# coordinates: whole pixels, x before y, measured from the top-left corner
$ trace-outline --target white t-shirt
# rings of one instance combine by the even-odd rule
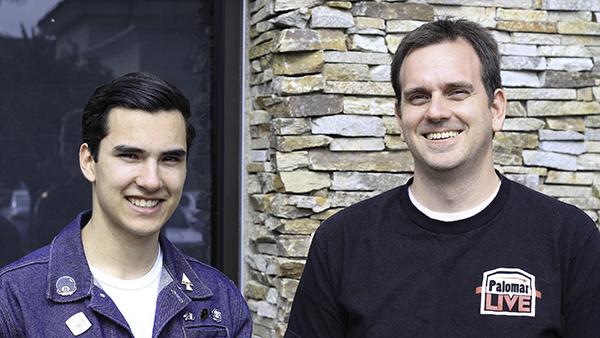
[[[418,202],[412,193],[410,185],[408,189],[409,199],[417,209],[430,218],[433,219],[446,222],[456,221],[468,218],[473,216],[480,212],[488,206],[493,200],[499,192],[501,183],[499,183],[495,191],[484,201],[478,205],[472,208],[463,211],[450,213],[438,212],[429,209],[424,206]]]
[[[163,263],[163,257],[159,246],[157,258],[151,270],[145,275],[137,279],[131,280],[125,280],[113,277],[91,266],[89,266],[95,280],[100,286],[111,298],[128,323],[134,337],[141,338],[152,337],[156,304]]]

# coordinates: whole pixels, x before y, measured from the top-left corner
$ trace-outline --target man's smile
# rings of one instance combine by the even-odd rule
[[[159,204],[162,200],[158,199],[147,199],[131,197],[128,197],[127,200],[134,205],[138,207],[145,208],[151,208]]]
[[[453,130],[451,131],[445,131],[437,132],[425,133],[424,136],[429,140],[441,140],[446,139],[453,138],[457,136],[462,132]]]

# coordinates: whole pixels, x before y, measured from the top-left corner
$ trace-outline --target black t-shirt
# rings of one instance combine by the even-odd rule
[[[581,210],[502,177],[501,189],[491,204],[478,214],[466,219],[453,222],[435,221],[422,213],[409,201],[407,184],[345,209],[324,222],[315,234],[301,281],[297,290],[285,337],[594,337],[600,334],[600,235],[593,221]]]

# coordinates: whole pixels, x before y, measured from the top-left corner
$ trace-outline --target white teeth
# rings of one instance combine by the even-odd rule
[[[432,140],[437,140],[451,138],[455,137],[460,133],[457,131],[445,131],[443,132],[437,132],[429,133],[425,135],[427,139]]]
[[[129,198],[128,200],[133,204],[136,206],[144,208],[150,208],[156,206],[159,202],[159,200],[149,200],[133,198]]]

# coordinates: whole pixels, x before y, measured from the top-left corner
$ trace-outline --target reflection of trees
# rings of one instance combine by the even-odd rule
[[[23,30],[23,39],[0,37],[0,112],[0,164],[1,172],[0,179],[4,185],[13,185],[22,180],[28,187],[34,203],[40,191],[47,188],[52,183],[62,179],[58,154],[58,143],[61,115],[74,107],[83,107],[96,86],[111,80],[111,74],[97,62],[88,62],[83,65],[79,65],[75,55],[57,60],[55,56],[55,42],[39,35],[28,37]]]

